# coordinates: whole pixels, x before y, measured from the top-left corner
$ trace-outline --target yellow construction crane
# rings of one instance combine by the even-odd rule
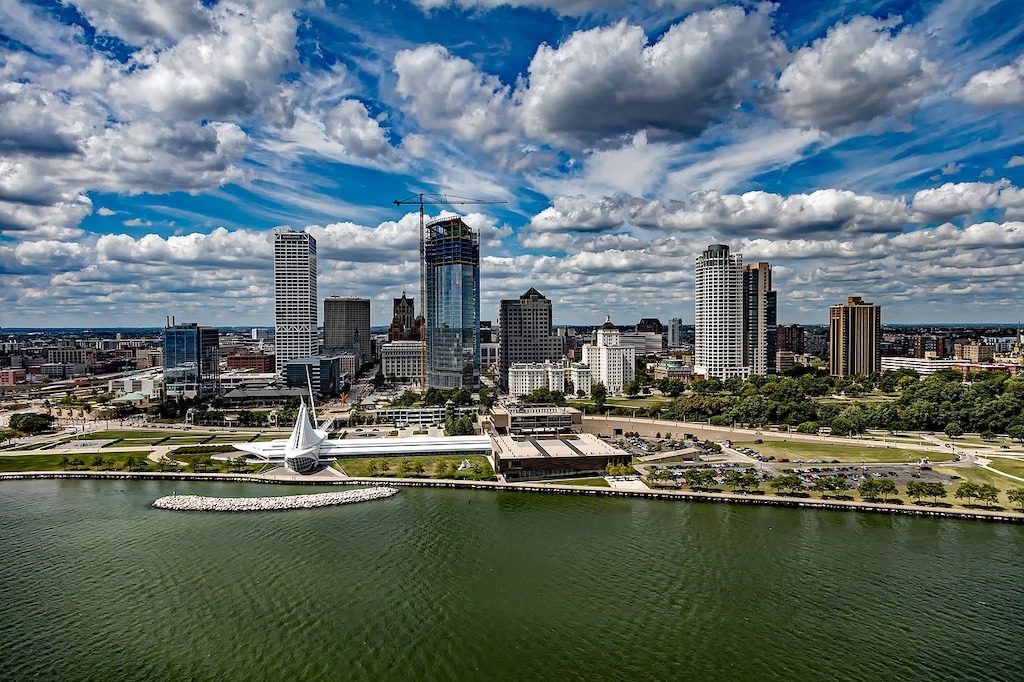
[[[503,200],[483,200],[473,199],[444,194],[435,195],[424,193],[418,193],[409,197],[392,201],[396,206],[411,205],[418,205],[419,221],[419,254],[420,306],[422,321],[420,328],[420,351],[421,369],[420,376],[421,396],[426,393],[426,330],[428,322],[425,300],[425,234],[424,205],[480,205],[501,204],[508,203]]]

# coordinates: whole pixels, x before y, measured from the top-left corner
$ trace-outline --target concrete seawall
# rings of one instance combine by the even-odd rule
[[[363,478],[312,481],[278,480],[250,474],[229,474],[169,472],[19,472],[0,474],[0,482],[8,480],[58,479],[219,481],[245,483],[296,485],[379,485],[385,482],[388,487],[414,487],[459,488],[516,492],[644,498],[681,501],[761,505],[796,508],[893,514],[1015,523],[1024,524],[1024,514],[1014,512],[939,508],[908,504],[904,505],[850,501],[827,500],[769,495],[751,495],[673,490],[616,490],[611,488],[537,483],[506,483],[486,481],[466,481],[438,479]]]

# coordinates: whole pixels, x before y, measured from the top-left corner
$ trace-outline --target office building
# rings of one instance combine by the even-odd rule
[[[582,432],[582,413],[574,408],[549,405],[506,404],[495,406],[487,419],[497,435],[522,435],[529,436],[561,434]]]
[[[744,361],[744,305],[743,292],[744,272],[741,254],[731,254],[729,246],[722,244],[712,244],[696,259],[695,286],[695,374],[723,379],[735,376],[745,378],[749,375],[750,370]]]
[[[533,287],[516,299],[501,301],[499,311],[499,325],[501,333],[501,341],[499,349],[499,383],[503,389],[508,390],[509,386],[508,371],[513,364],[522,363],[534,364],[562,358],[562,342],[552,330],[552,305],[550,300],[542,295]]]
[[[859,297],[849,297],[847,303],[834,305],[829,308],[829,347],[830,371],[833,376],[852,377],[867,375],[881,371],[881,306],[864,301]]]
[[[372,361],[370,334],[370,299],[332,296],[324,299],[324,347],[329,354],[350,353],[358,357],[360,366]]]
[[[583,345],[583,362],[590,367],[592,383],[600,382],[604,385],[608,394],[617,394],[622,392],[626,384],[635,379],[635,349],[631,346],[625,346],[620,343],[620,330],[611,322],[610,317],[606,317],[606,321],[597,331],[595,344]]]
[[[480,320],[479,267],[480,254],[478,236],[459,216],[448,216],[428,221],[424,255],[425,271],[426,307],[424,313],[426,332],[426,387],[444,390],[455,388],[479,388],[480,378],[479,324]]]
[[[381,371],[388,381],[394,383],[410,383],[419,384],[421,373],[421,343],[417,341],[392,341],[381,346]]]
[[[308,233],[287,228],[274,228],[275,340],[276,370],[282,376],[289,360],[314,356],[320,351],[317,335],[318,315],[317,276],[317,253],[316,240]]]
[[[680,318],[673,318],[669,320],[668,331],[668,335],[667,344],[669,348],[678,348],[684,345],[682,322]]]
[[[342,371],[341,360],[338,356],[323,355],[289,360],[285,368],[285,375],[286,385],[290,387],[307,389],[311,385],[313,391],[322,397],[333,399],[338,397],[345,382],[346,376]]]
[[[199,325],[195,323],[175,324],[172,319],[163,330],[163,379],[165,395],[168,399],[185,398],[189,399],[213,397],[219,390],[219,329]]]
[[[772,273],[770,264],[763,261],[745,266],[743,273],[743,290],[744,364],[752,375],[764,375],[775,372],[775,360],[777,325],[777,294],[772,288]]]

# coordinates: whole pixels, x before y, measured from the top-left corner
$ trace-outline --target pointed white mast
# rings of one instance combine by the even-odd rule
[[[318,428],[317,418],[315,411],[315,404],[313,394],[311,379],[311,374],[308,363],[305,367],[310,400],[310,413],[312,417],[312,425],[314,429]]]

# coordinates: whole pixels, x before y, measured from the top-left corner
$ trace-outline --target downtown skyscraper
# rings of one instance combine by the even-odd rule
[[[480,383],[480,309],[479,264],[480,253],[478,235],[458,216],[447,216],[430,221],[426,226],[427,232],[424,248],[425,304],[424,315],[426,350],[426,387],[444,390],[455,388],[477,389]]]
[[[332,296],[324,299],[324,347],[334,352],[341,351],[355,354],[359,359],[357,365],[362,365],[372,361],[370,326],[370,299]]]
[[[563,355],[562,348],[562,339],[552,332],[552,305],[550,300],[532,287],[517,299],[501,300],[499,310],[500,341],[499,348],[499,382],[503,389],[508,390],[508,372],[513,363],[541,363],[560,359]]]
[[[274,228],[274,277],[276,370],[279,375],[283,375],[287,361],[317,355],[319,348],[317,336],[318,312],[317,283],[317,247],[315,238],[308,233],[287,228]]]

